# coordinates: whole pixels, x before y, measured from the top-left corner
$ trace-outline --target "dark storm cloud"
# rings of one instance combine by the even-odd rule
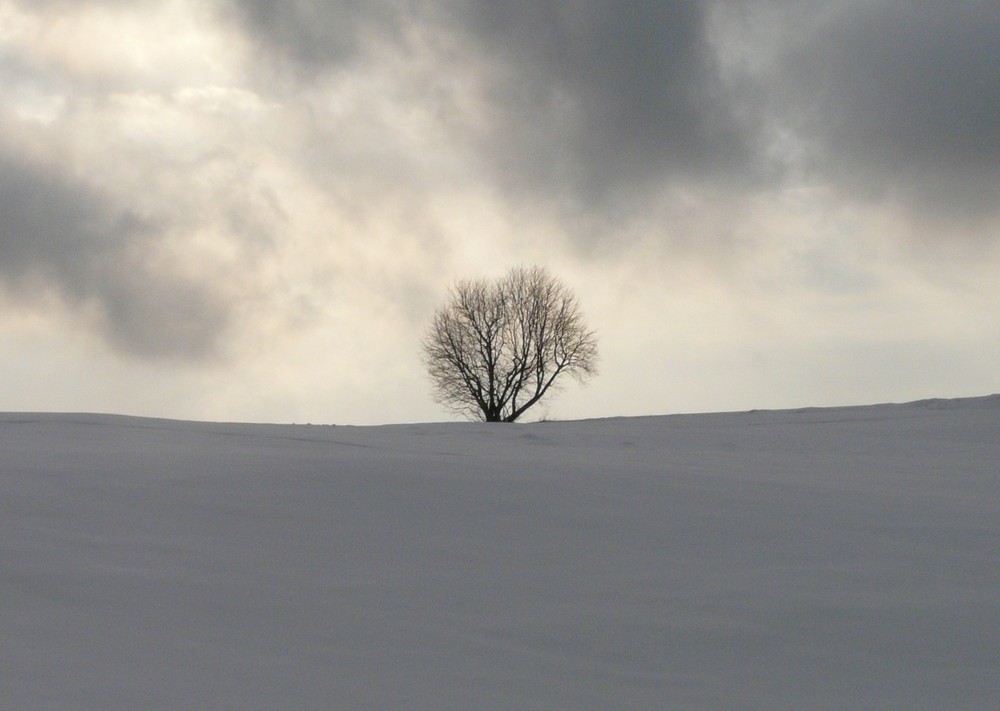
[[[295,60],[312,66],[349,61],[358,54],[360,34],[367,30],[382,34],[395,33],[400,20],[399,16],[406,3],[389,0],[286,0],[280,3],[269,0],[222,0],[224,6],[234,12],[237,20],[243,23],[250,33],[265,45],[289,56]]]
[[[464,4],[468,29],[507,70],[494,89],[494,108],[502,118],[501,144],[493,148],[510,182],[527,182],[529,188],[560,183],[582,197],[591,199],[679,175],[698,178],[743,173],[751,163],[752,134],[738,119],[707,39],[707,4],[690,0],[665,0],[638,2],[603,1],[519,0],[498,3],[481,0]]]
[[[1000,5],[992,0],[889,0],[812,2],[699,0],[377,0],[365,2],[229,0],[252,33],[268,46],[310,66],[342,64],[364,50],[357,38],[366,32],[394,42],[408,23],[422,23],[461,38],[471,59],[484,65],[491,131],[473,142],[499,182],[517,193],[574,198],[589,205],[677,178],[716,182],[774,177],[764,151],[769,126],[795,133],[806,147],[805,158],[817,173],[861,195],[901,195],[912,204],[955,212],[991,210],[998,186],[1000,83],[996,46],[1000,46]],[[773,59],[762,71],[747,71],[738,85],[730,71],[724,79],[718,61],[728,48],[711,39],[711,19],[728,16],[740,42],[739,19],[758,16],[774,27],[758,36],[762,45],[750,50]]]
[[[1000,4],[992,0],[963,0],[945,3],[934,0],[873,0],[863,3],[827,4],[797,26],[787,26],[788,46],[773,82],[791,88],[780,107],[781,117],[819,147],[818,168],[849,189],[878,197],[887,192],[901,192],[914,205],[956,213],[996,210],[1000,184]]]
[[[0,280],[22,300],[29,302],[51,288],[77,307],[96,310],[106,337],[119,349],[139,356],[199,359],[213,355],[228,318],[225,304],[206,285],[195,283],[161,265],[153,266],[148,249],[154,236],[151,227],[125,211],[113,209],[85,187],[0,153]]]
[[[553,192],[593,199],[676,174],[731,174],[744,171],[751,158],[750,142],[729,103],[707,40],[705,4],[694,0],[665,0],[623,3],[618,0],[454,0],[346,2],[230,0],[252,35],[265,45],[311,67],[340,65],[358,56],[360,33],[368,32],[393,42],[408,23],[422,24],[459,36],[471,59],[488,67],[486,85],[492,131],[473,139],[498,180],[516,192]]]

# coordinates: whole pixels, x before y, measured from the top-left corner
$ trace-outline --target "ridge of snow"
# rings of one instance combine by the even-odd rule
[[[1000,690],[1000,395],[898,404],[493,425],[478,423],[436,423],[369,427],[192,422],[95,414],[0,413],[0,708],[26,710],[325,709],[757,709],[906,708],[990,709]]]

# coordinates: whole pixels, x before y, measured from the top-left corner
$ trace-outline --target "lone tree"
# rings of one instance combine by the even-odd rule
[[[561,375],[570,375],[580,382],[596,373],[597,351],[595,334],[585,326],[575,297],[565,285],[542,268],[515,268],[496,280],[460,281],[451,289],[447,303],[437,311],[423,342],[425,361],[434,386],[436,400],[462,415],[489,422],[513,422],[550,392]]]

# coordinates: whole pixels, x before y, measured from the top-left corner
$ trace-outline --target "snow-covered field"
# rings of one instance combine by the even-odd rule
[[[376,427],[233,425],[86,415],[0,414],[0,708],[13,711],[312,710],[586,709],[943,710],[1000,708],[1000,396],[899,405],[505,425],[445,424]]]

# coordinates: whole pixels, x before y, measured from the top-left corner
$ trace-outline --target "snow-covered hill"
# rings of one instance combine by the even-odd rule
[[[21,711],[399,709],[403,710],[614,709],[995,709],[1000,701],[1000,396],[880,406],[504,425],[453,424],[371,427],[212,424],[90,415],[0,414],[0,708]]]

